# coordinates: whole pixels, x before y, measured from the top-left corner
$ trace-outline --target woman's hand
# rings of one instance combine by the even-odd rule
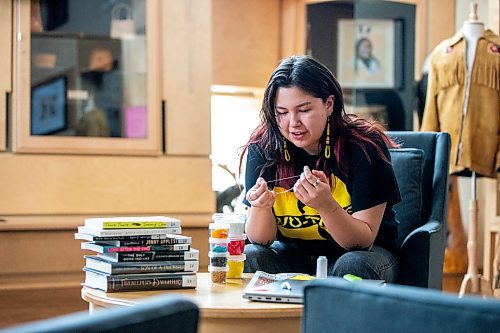
[[[319,211],[322,208],[326,208],[339,205],[334,200],[331,194],[331,188],[324,172],[316,170],[311,171],[306,165],[300,179],[294,184],[294,192],[297,198],[303,203]]]
[[[246,193],[246,198],[252,207],[259,208],[272,208],[274,204],[276,196],[274,192],[268,189],[266,181],[261,177],[259,177],[256,182],[256,184]]]

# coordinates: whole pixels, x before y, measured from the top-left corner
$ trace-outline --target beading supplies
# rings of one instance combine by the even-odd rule
[[[209,228],[215,228],[215,226],[220,226],[227,227],[227,238],[223,240],[221,238],[217,241],[212,238],[209,240],[210,246],[212,252],[220,252],[227,251],[228,254],[225,272],[225,278],[234,279],[242,278],[241,277],[244,267],[244,262],[246,258],[244,251],[246,236],[244,232],[246,218],[246,214],[230,213],[217,213],[213,215],[213,222]],[[218,274],[222,277],[223,274],[219,271]],[[214,237],[214,232],[211,232],[211,236]]]

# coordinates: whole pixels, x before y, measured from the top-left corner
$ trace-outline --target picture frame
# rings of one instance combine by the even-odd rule
[[[400,80],[397,76],[396,64],[401,55],[397,55],[396,38],[399,34],[396,30],[397,25],[394,19],[339,19],[337,23],[337,39],[339,47],[337,49],[337,78],[345,88],[364,88],[387,89],[397,88]]]
[[[46,135],[55,133],[67,129],[67,78],[64,76],[60,76],[44,82],[32,87],[31,92],[31,112],[30,117],[31,131],[31,135]]]

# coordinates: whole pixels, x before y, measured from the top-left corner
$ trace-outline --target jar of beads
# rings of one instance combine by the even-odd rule
[[[212,216],[214,223],[225,223],[229,225],[229,234],[228,232],[229,237],[236,237],[241,236],[244,232],[246,218],[246,214],[236,213],[217,213]]]
[[[226,283],[227,277],[227,273],[229,269],[228,266],[220,267],[209,265],[208,268],[209,273],[210,271],[211,280],[212,282],[217,283]]]
[[[246,258],[246,254],[242,254],[240,255],[233,255],[229,256],[227,278],[233,279],[237,279],[241,278],[244,268],[244,262]]]
[[[210,237],[209,240],[209,247],[210,251],[219,253],[228,252],[228,245],[231,239],[227,238],[216,238]]]
[[[215,238],[227,238],[229,233],[229,224],[225,223],[210,223],[209,226],[209,236]]]
[[[244,252],[246,236],[247,235],[243,234],[242,235],[234,237],[230,237],[229,239],[228,246],[227,244],[229,254],[234,255],[240,255]]]
[[[227,266],[229,256],[229,252],[215,252],[209,251],[208,255],[210,258],[210,265],[216,267],[223,267]]]

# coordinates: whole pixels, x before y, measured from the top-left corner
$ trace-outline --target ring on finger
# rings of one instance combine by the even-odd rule
[[[315,182],[311,184],[315,187],[317,187],[319,185],[320,181],[320,179],[318,178],[314,181]]]

